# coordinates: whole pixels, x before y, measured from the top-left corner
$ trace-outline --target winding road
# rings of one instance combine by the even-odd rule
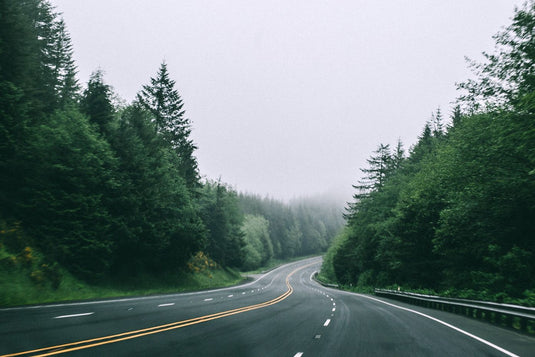
[[[324,287],[314,282],[311,275],[321,267],[321,258],[311,258],[282,266],[258,277],[252,282],[234,287],[201,292],[15,308],[0,310],[0,356],[52,356],[56,355],[89,356],[281,356],[298,357],[321,356],[535,356],[535,338],[461,316],[414,306],[366,295],[355,294]]]

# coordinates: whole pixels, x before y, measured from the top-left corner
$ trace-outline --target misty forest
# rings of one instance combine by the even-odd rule
[[[535,2],[531,1],[516,11],[511,23],[495,36],[495,53],[485,55],[485,62],[468,62],[475,77],[458,85],[459,97],[451,110],[436,109],[414,145],[406,149],[401,142],[377,145],[360,177],[355,169],[355,194],[345,211],[335,203],[309,197],[287,203],[239,191],[224,182],[203,177],[195,155],[197,147],[191,136],[193,122],[187,117],[177,85],[163,60],[131,103],[125,103],[107,82],[105,72],[97,68],[85,86],[78,81],[71,40],[65,22],[47,0],[2,0],[0,8],[0,305],[19,305],[30,289],[38,293],[35,301],[75,280],[76,286],[117,284],[136,280],[155,281],[211,271],[252,271],[276,261],[326,253],[320,279],[350,288],[390,287],[439,292],[446,295],[535,304]],[[355,165],[351,157],[347,157],[347,166]]]
[[[133,102],[126,105],[106,82],[104,71],[96,70],[83,88],[77,80],[71,40],[65,23],[47,0],[1,1],[0,46],[0,288],[0,304],[20,304],[30,288],[40,292],[59,289],[68,277],[90,284],[115,282],[142,277],[146,280],[162,277],[177,276],[212,269],[253,270],[278,260],[323,253],[343,225],[342,209],[334,204],[310,199],[296,200],[289,204],[253,195],[240,193],[225,183],[201,178],[195,154],[196,146],[190,137],[193,124],[186,116],[178,90],[164,61],[142,88]]]
[[[354,199],[346,211],[347,225],[328,252],[322,273],[325,278],[353,288],[384,287],[437,291],[444,295],[504,301],[518,301],[535,306],[535,3],[531,1],[516,11],[511,24],[495,36],[495,53],[484,54],[485,63],[469,62],[475,78],[458,84],[459,97],[447,123],[441,110],[437,109],[420,134],[418,142],[406,152],[401,144],[380,144],[370,157],[366,168],[362,168],[363,178],[355,184]]]

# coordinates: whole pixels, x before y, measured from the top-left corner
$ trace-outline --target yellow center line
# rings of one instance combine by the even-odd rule
[[[1,357],[10,357],[19,356],[36,353],[43,353],[36,355],[43,357],[85,349],[132,339],[193,325],[258,309],[276,304],[284,300],[293,293],[293,288],[289,282],[290,277],[298,271],[316,263],[312,263],[293,270],[286,278],[286,283],[288,290],[281,295],[271,300],[261,303],[225,311],[185,320],[122,333],[69,343],[42,348],[10,354],[0,356]]]

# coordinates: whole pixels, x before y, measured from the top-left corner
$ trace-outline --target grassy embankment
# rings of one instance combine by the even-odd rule
[[[200,290],[234,285],[243,281],[244,277],[238,271],[219,267],[203,255],[197,255],[188,265],[188,269],[175,274],[157,277],[147,274],[139,274],[134,277],[120,279],[102,280],[97,283],[89,283],[76,278],[56,263],[47,263],[41,255],[30,247],[26,247],[16,254],[8,252],[6,248],[0,244],[0,307],[4,307],[65,301],[146,295]]]
[[[235,285],[245,280],[246,275],[256,274],[270,270],[284,263],[305,258],[295,258],[291,260],[273,260],[264,266],[254,271],[248,272],[240,272],[234,269],[222,268],[201,253],[194,257],[188,265],[187,269],[173,275],[157,276],[146,274],[140,274],[127,278],[107,280],[102,280],[97,283],[89,283],[76,278],[56,263],[47,263],[44,257],[37,251],[29,247],[25,247],[15,254],[7,250],[5,246],[0,243],[0,307],[5,307],[68,301],[160,294],[202,290]]]

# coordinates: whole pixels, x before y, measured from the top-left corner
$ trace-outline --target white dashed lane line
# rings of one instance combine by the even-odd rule
[[[163,307],[172,306],[176,304],[174,303],[165,303],[163,304],[159,304],[158,307]]]
[[[54,319],[72,318],[77,317],[88,316],[94,314],[94,312],[89,312],[87,313],[83,313],[67,315],[63,315],[54,317]]]
[[[212,298],[205,298],[207,299],[202,300],[206,302],[211,301],[214,299]]]
[[[326,327],[330,324],[331,320],[332,319],[327,319],[324,324],[323,326]]]
[[[303,356],[303,352],[299,352],[295,354],[294,357],[299,357]]]

